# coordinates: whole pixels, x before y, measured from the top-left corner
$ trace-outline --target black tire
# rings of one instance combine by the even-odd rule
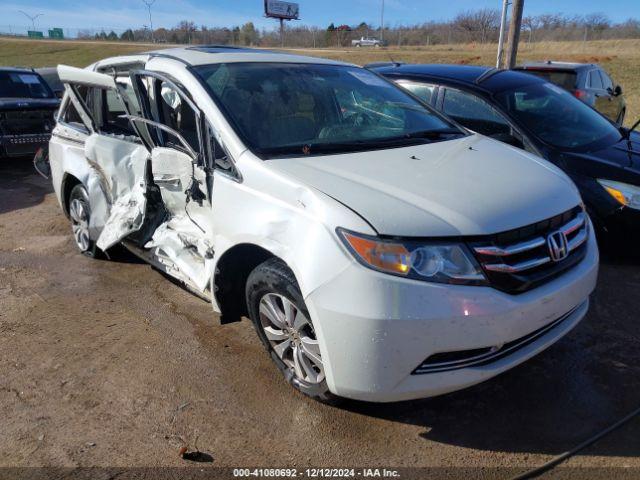
[[[77,184],[72,189],[69,195],[68,203],[69,209],[69,216],[71,221],[73,234],[76,245],[82,254],[91,258],[96,258],[100,256],[100,252],[95,243],[88,235],[88,229],[86,235],[86,239],[81,239],[78,233],[77,228],[80,224],[77,211],[77,204],[81,204],[84,210],[82,216],[86,216],[85,222],[89,224],[91,213],[90,200],[85,187],[81,184]]]
[[[312,327],[312,323],[307,308],[303,299],[297,282],[293,273],[281,259],[273,258],[264,262],[254,269],[248,278],[246,286],[246,298],[249,315],[260,339],[276,365],[282,373],[286,381],[296,389],[305,395],[324,403],[337,404],[341,399],[330,392],[325,377],[320,383],[309,383],[299,378],[291,367],[286,364],[275,351],[265,332],[260,313],[260,302],[268,294],[283,296],[290,301],[299,311],[305,315]]]

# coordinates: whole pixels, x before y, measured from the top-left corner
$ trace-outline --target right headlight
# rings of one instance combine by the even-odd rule
[[[486,285],[486,279],[480,267],[464,244],[455,242],[419,242],[411,240],[388,240],[361,234],[338,228],[338,235],[357,261],[369,268],[398,276],[426,281],[442,283],[474,285]]]
[[[621,204],[630,208],[640,210],[640,187],[620,182],[603,179],[597,179],[598,183],[617,201]]]

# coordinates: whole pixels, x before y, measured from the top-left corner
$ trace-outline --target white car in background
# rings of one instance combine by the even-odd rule
[[[224,324],[249,316],[272,359],[293,387],[323,402],[341,397],[384,402],[437,395],[481,382],[530,358],[562,337],[584,317],[597,276],[598,252],[590,223],[575,187],[561,171],[536,157],[467,131],[423,105],[395,85],[362,68],[329,60],[245,49],[200,46],[106,59],[84,69],[58,67],[66,92],[50,145],[52,180],[62,208],[69,217],[78,249],[91,256],[120,243],[212,304]]]
[[[375,38],[369,37],[361,37],[360,39],[356,39],[351,42],[353,47],[373,47],[378,48],[384,45],[383,44],[382,41]]]

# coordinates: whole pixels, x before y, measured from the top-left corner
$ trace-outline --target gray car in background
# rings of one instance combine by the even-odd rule
[[[596,64],[589,64],[547,61],[546,62],[528,63],[515,68],[538,76],[571,92],[574,96],[598,111],[619,125],[623,124],[626,111],[626,105],[621,86],[615,83],[604,69]]]

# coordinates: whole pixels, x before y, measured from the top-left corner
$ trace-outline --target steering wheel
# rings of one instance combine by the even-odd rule
[[[349,118],[351,125],[356,126],[368,126],[373,124],[371,117],[364,113],[360,112],[352,115]]]

